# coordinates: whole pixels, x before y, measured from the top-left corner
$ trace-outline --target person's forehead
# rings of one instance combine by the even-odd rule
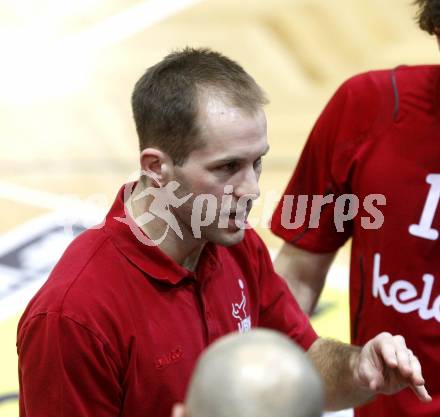
[[[246,160],[253,160],[268,153],[269,146],[267,142],[266,134],[251,134],[244,132],[237,134],[228,129],[223,131],[219,131],[214,135],[205,135],[203,139],[204,145],[190,154],[193,159],[198,159],[205,162],[226,162],[239,159]]]
[[[213,95],[204,98],[199,107],[198,121],[199,133],[205,145],[199,151],[200,155],[209,155],[217,157],[221,154],[239,154],[244,156],[257,154],[266,152],[267,144],[267,137],[266,118],[263,108],[259,109],[253,112],[239,108],[229,103],[221,97]]]
[[[263,109],[258,105],[256,103],[248,102],[248,105],[237,106],[232,98],[232,94],[220,89],[209,87],[204,88],[200,88],[197,93],[197,108],[198,118],[202,121],[208,119],[216,118],[220,116],[227,118],[236,119],[238,115],[245,116],[251,116],[261,112],[264,113]]]

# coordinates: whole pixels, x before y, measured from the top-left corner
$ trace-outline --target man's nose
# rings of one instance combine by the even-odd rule
[[[253,168],[245,171],[243,175],[240,179],[238,184],[234,188],[234,192],[237,198],[240,198],[246,196],[250,198],[248,199],[254,200],[258,198],[260,194],[260,190],[258,180],[259,182],[259,175]]]

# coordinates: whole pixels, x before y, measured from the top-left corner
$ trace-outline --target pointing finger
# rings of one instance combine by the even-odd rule
[[[410,384],[410,387],[417,397],[423,402],[428,402],[432,401],[432,398],[427,391],[424,385],[420,386],[415,386],[417,385]]]
[[[424,378],[423,378],[421,365],[418,359],[413,353],[411,350],[409,350],[410,362],[412,370],[411,381],[413,384],[418,385],[423,385],[425,382]]]

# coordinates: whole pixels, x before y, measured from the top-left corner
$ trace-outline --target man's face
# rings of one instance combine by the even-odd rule
[[[200,98],[198,119],[201,137],[206,145],[190,153],[183,166],[175,166],[175,179],[181,186],[176,194],[183,195],[193,193],[193,197],[183,205],[173,211],[181,226],[193,234],[192,226],[197,216],[190,217],[197,203],[197,196],[208,194],[215,197],[215,207],[206,203],[199,218],[214,218],[211,224],[200,228],[200,239],[227,246],[240,242],[244,235],[245,222],[253,202],[260,194],[258,182],[262,167],[262,157],[268,150],[265,112],[261,108],[253,115],[226,103],[216,94],[205,94]],[[226,193],[230,196],[225,199],[225,186],[233,190]],[[228,198],[231,202],[229,210]]]

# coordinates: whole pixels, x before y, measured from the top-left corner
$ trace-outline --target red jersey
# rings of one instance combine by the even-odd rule
[[[198,356],[208,345],[221,336],[234,331],[245,331],[258,326],[276,329],[288,335],[307,350],[317,336],[281,278],[274,273],[267,249],[255,232],[248,230],[243,241],[232,247],[222,247],[207,243],[203,251],[196,271],[192,273],[175,262],[156,247],[144,245],[120,219],[125,217],[122,189],[101,228],[87,230],[71,244],[42,288],[31,301],[19,323],[17,345],[19,357],[20,417],[170,417],[173,403],[183,401],[188,381]]]
[[[315,252],[329,252],[337,250],[348,238],[352,237],[350,284],[351,335],[353,343],[361,345],[382,331],[404,335],[408,345],[420,359],[427,388],[434,400],[429,404],[422,404],[408,388],[393,397],[379,396],[374,402],[357,410],[355,415],[365,417],[438,417],[440,413],[440,138],[440,66],[418,66],[371,72],[354,77],[341,86],[322,113],[313,129],[285,194],[295,196],[293,207],[282,216],[282,200],[275,211],[271,226],[274,232],[285,240],[303,249]],[[341,224],[341,208],[349,193],[356,196],[360,208],[353,220]],[[292,228],[296,213],[298,195],[309,195],[309,204],[305,220],[299,228]],[[323,195],[334,202],[341,196],[342,204],[327,204],[322,209],[321,215],[311,214],[312,195]]]

